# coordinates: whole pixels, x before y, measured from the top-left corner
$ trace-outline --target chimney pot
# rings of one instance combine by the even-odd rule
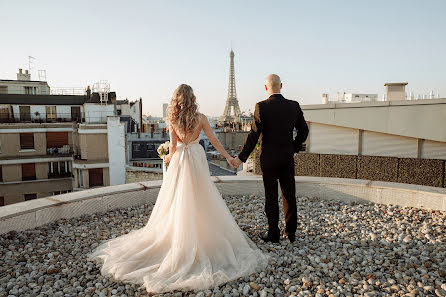
[[[25,74],[28,74],[28,70],[25,70]]]
[[[19,68],[19,74],[22,74],[22,70],[23,69]]]

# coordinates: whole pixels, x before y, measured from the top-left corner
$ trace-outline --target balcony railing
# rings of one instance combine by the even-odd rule
[[[48,179],[53,179],[64,178],[68,178],[73,176],[71,172],[66,172],[56,173],[58,172],[53,173],[49,172],[48,175]]]
[[[59,113],[49,116],[44,114],[36,113],[0,113],[0,123],[20,123],[24,122],[33,123],[48,123],[71,122],[75,122],[79,123],[81,122],[85,122],[85,118],[82,115],[66,113]]]

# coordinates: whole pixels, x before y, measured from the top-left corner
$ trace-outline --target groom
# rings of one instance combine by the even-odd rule
[[[268,233],[260,236],[265,242],[279,242],[280,234],[279,228],[278,181],[279,179],[282,195],[284,212],[286,225],[285,234],[291,242],[295,242],[295,234],[297,226],[297,216],[294,173],[294,153],[298,153],[308,134],[308,127],[298,102],[285,99],[280,92],[282,85],[279,75],[269,74],[265,82],[265,88],[269,98],[256,104],[255,108],[253,125],[241,153],[231,162],[233,167],[238,167],[241,163],[246,161],[256,145],[260,136],[261,141],[260,160],[265,191],[265,208],[269,229]],[[293,128],[297,129],[297,135],[293,141]]]

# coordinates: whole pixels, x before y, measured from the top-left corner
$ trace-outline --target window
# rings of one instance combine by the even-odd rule
[[[2,170],[2,166],[0,166],[0,182],[3,182]]]
[[[79,188],[83,188],[84,187],[83,178],[83,173],[81,169],[79,169],[77,170],[78,174]]]
[[[7,122],[7,119],[9,119],[9,109],[7,108],[0,108],[0,122]]]
[[[81,114],[80,107],[78,106],[72,106],[71,109],[71,120],[77,122],[81,122]]]
[[[0,86],[0,94],[8,94],[8,87],[6,86]]]
[[[103,168],[96,168],[92,169],[88,169],[89,175],[89,185],[90,187],[97,186],[103,186]]]
[[[25,91],[25,94],[30,95],[38,94],[37,93],[37,87],[24,87]]]
[[[20,133],[20,148],[23,149],[34,149],[34,137],[33,133]]]
[[[5,197],[0,197],[0,206],[4,206],[5,205],[4,198]]]
[[[49,178],[66,177],[70,177],[71,175],[71,170],[69,161],[62,161],[58,162],[49,162],[48,165],[48,176]]]
[[[19,106],[20,120],[23,121],[31,121],[31,117],[30,106]]]
[[[133,149],[135,152],[139,152],[140,150],[140,144],[138,143],[134,144],[133,145]]]
[[[154,151],[155,147],[155,145],[153,144],[149,144],[148,142],[147,147],[147,151]]]
[[[28,163],[26,164],[22,164],[22,181],[32,180],[36,180],[36,176],[35,163]]]
[[[27,194],[24,194],[25,201],[27,201],[37,199],[37,193],[31,193]]]
[[[46,106],[46,119],[49,120],[55,120],[56,118],[56,106]]]

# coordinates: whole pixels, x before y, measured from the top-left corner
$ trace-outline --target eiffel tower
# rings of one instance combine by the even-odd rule
[[[229,78],[228,95],[224,112],[220,119],[223,122],[232,122],[236,121],[241,113],[240,111],[239,104],[237,99],[235,82],[234,61],[234,53],[231,48],[230,57],[230,73]],[[233,109],[234,114],[232,115],[230,114]]]

